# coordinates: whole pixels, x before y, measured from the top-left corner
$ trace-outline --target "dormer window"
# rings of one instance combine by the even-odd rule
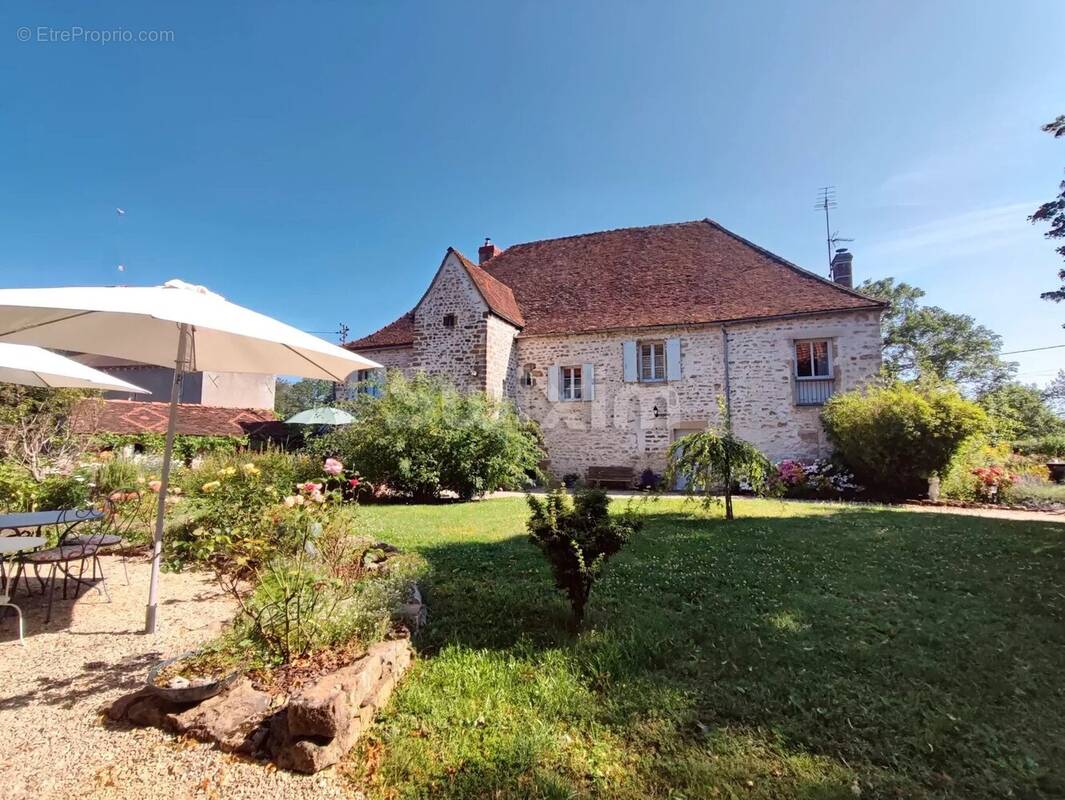
[[[456,325],[456,315],[453,313],[448,313],[443,316],[443,326],[446,328],[454,328]]]

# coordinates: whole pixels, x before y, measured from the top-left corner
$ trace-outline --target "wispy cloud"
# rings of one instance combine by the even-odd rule
[[[867,257],[876,259],[893,258],[920,253],[922,258],[914,263],[914,268],[933,263],[986,252],[1009,246],[1022,239],[1030,239],[1034,233],[1026,218],[1039,204],[1035,202],[1017,202],[989,208],[980,209],[938,219],[902,230],[874,241],[864,252]]]

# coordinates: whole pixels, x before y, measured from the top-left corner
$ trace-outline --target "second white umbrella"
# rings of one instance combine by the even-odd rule
[[[146,619],[146,632],[155,632],[166,496],[168,487],[180,385],[186,372],[203,370],[291,375],[343,382],[354,370],[380,368],[379,364],[267,316],[229,302],[205,288],[174,279],[159,287],[85,287],[0,290],[0,342],[25,343],[116,357],[175,368],[155,528],[151,578]]]

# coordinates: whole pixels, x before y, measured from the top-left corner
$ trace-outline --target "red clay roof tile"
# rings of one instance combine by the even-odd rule
[[[832,311],[882,308],[884,304],[803,269],[707,219],[696,221],[607,231],[513,245],[479,267],[458,254],[494,313],[512,322],[522,319],[522,335],[562,334],[602,330],[722,322]],[[359,349],[413,344],[412,311],[387,327],[348,346]],[[495,282],[485,281],[480,272]]]
[[[74,413],[74,427],[84,433],[108,433],[123,434],[166,433],[169,409],[169,403],[118,400],[88,399],[80,402]],[[224,436],[239,436],[258,433],[280,425],[272,411],[259,409],[225,408],[182,403],[178,408],[176,432],[182,434]]]

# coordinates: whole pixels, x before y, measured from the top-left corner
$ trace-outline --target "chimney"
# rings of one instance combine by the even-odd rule
[[[479,259],[479,264],[483,265],[483,264],[496,255],[497,255],[503,251],[492,243],[490,238],[486,237],[484,245],[481,246],[478,251]]]
[[[852,265],[853,255],[845,248],[838,248],[830,263],[830,276],[832,281],[840,285],[851,289],[853,285],[852,274]]]

